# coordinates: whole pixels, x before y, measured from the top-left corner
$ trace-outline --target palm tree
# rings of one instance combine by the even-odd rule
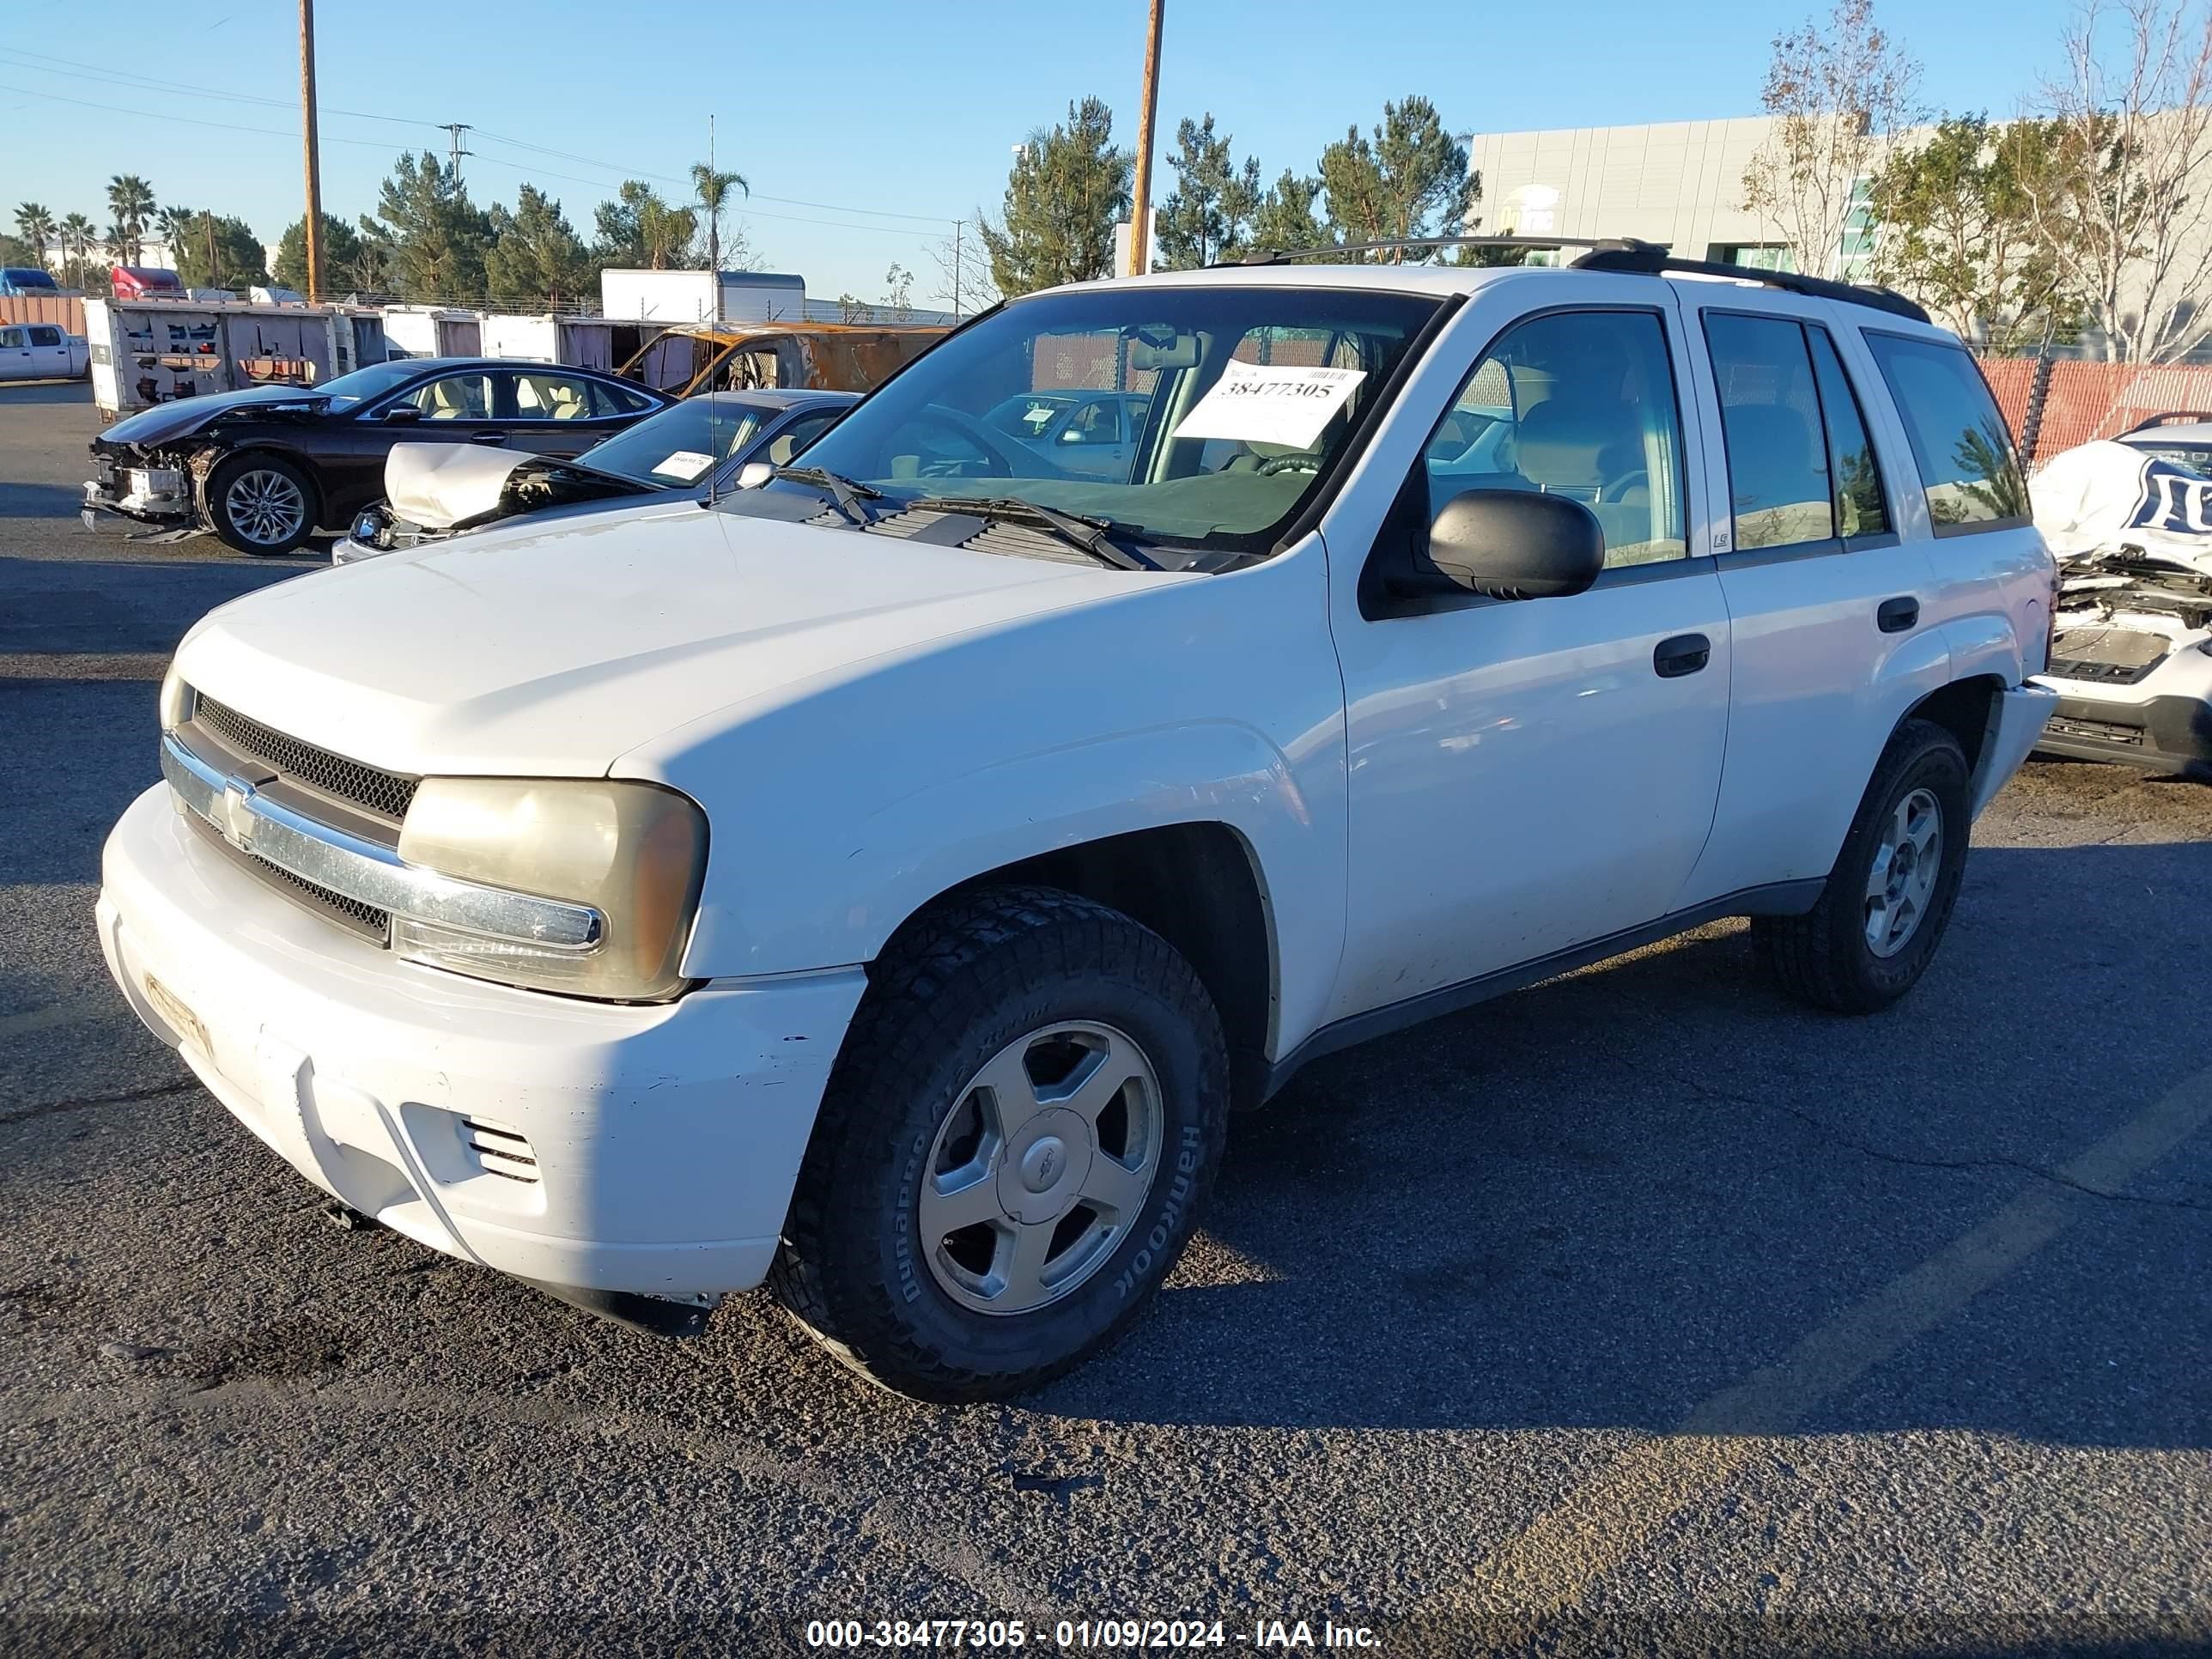
[[[106,198],[114,218],[114,246],[124,264],[137,264],[142,253],[143,232],[155,214],[155,198],[149,183],[137,175],[116,175],[111,180]]]
[[[733,186],[750,197],[749,182],[736,172],[715,171],[708,162],[693,164],[691,173],[698,199],[707,218],[708,269],[720,271],[720,222],[728,191]]]
[[[162,241],[167,246],[173,264],[176,261],[180,248],[199,228],[200,213],[177,205],[162,206],[154,217]]]
[[[72,212],[58,222],[56,231],[64,258],[64,274],[71,276],[71,286],[83,286],[83,272],[96,240],[96,225],[82,213]]]
[[[14,216],[19,234],[34,248],[40,267],[46,267],[48,246],[56,240],[58,230],[56,222],[49,210],[42,204],[27,202],[19,205]]]

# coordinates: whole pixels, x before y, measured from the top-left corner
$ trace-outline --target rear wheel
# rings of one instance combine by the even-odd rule
[[[1866,1013],[1888,1006],[1912,988],[1931,959],[1948,922],[1963,873],[1971,823],[1969,768],[1955,736],[1932,722],[1913,719],[1903,724],[1881,757],[1819,902],[1804,916],[1754,918],[1752,932],[1759,957],[1783,989],[1802,1000],[1835,1012]]]
[[[248,454],[225,462],[210,474],[206,488],[209,517],[219,538],[233,550],[252,555],[271,556],[289,553],[303,544],[315,526],[315,493],[305,473],[291,464],[271,456]]]
[[[1162,939],[1121,914],[1064,891],[998,889],[963,899],[916,926],[885,951],[831,1077],[770,1281],[777,1294],[843,1361],[884,1385],[927,1401],[1004,1398],[1060,1375],[1112,1340],[1146,1301],[1184,1249],[1222,1151],[1227,1107],[1226,1053],[1214,1008],[1190,966]]]

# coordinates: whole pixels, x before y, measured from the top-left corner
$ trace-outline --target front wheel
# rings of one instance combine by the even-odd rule
[[[224,463],[210,475],[206,487],[209,517],[219,538],[234,550],[255,556],[272,556],[289,553],[303,544],[315,527],[315,492],[303,471],[289,463],[268,455],[248,454]]]
[[[830,1079],[770,1279],[775,1292],[841,1359],[884,1386],[926,1401],[949,1402],[1007,1397],[1060,1375],[1115,1340],[1182,1255],[1221,1155],[1228,1105],[1225,1047],[1214,1007],[1191,967],[1165,940],[1119,912],[1058,890],[1009,887],[961,899],[908,931],[882,957]]]
[[[1879,761],[1838,860],[1813,911],[1800,916],[1755,918],[1752,933],[1759,957],[1782,988],[1801,1000],[1836,1012],[1869,1013],[1887,1006],[1909,991],[1927,968],[1948,925],[1963,874],[1971,825],[1970,773],[1963,751],[1953,733],[1929,721],[1911,719],[1902,725]]]

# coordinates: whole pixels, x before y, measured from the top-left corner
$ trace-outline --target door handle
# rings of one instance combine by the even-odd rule
[[[1893,598],[1881,602],[1877,611],[1877,622],[1880,630],[1886,633],[1898,633],[1909,630],[1917,623],[1920,608],[1917,598],[1910,595]]]
[[[505,445],[508,441],[506,433],[494,431],[473,433],[469,441],[474,443],[495,446]]]
[[[1711,653],[1711,641],[1703,634],[1688,634],[1663,639],[1654,650],[1654,668],[1660,678],[1679,678],[1699,672],[1707,665]]]

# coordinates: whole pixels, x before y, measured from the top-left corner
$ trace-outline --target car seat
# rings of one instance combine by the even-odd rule
[[[1591,508],[1601,524],[1607,549],[1644,544],[1653,539],[1641,425],[1634,410],[1622,403],[1573,401],[1554,396],[1526,412],[1516,425],[1516,453],[1519,473],[1528,483],[1546,491],[1569,495]]]

